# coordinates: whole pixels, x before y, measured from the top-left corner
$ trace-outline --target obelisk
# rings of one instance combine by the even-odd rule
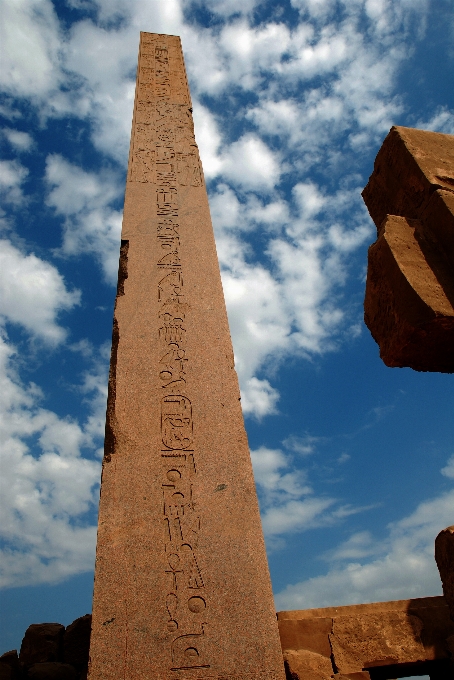
[[[180,41],[176,36],[141,33],[134,111],[125,200],[117,296],[115,308],[96,561],[89,680],[194,680],[234,678],[284,680],[283,664],[253,475],[241,410],[240,396],[204,179],[194,135],[191,104]]]

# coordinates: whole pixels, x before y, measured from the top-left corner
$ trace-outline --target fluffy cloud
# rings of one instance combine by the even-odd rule
[[[87,374],[83,389],[94,405],[84,426],[69,418],[61,418],[51,411],[40,407],[41,393],[37,385],[22,383],[15,367],[15,350],[7,341],[6,334],[0,336],[0,413],[2,525],[1,534],[2,569],[0,579],[1,586],[15,586],[57,581],[74,574],[89,570],[93,567],[96,530],[93,514],[96,505],[100,463],[87,456],[99,442],[99,429],[97,425],[100,399],[105,403],[105,370],[103,370],[103,388],[99,390],[96,365],[91,378]]]
[[[60,312],[69,310],[79,303],[80,294],[77,290],[71,291],[67,289],[63,278],[54,266],[40,259],[33,254],[25,255],[8,241],[2,240],[0,250],[0,320],[22,325],[27,331],[37,338],[51,345],[55,345],[63,341],[66,337],[66,330],[57,323],[57,317]]]
[[[220,170],[220,174],[235,185],[249,189],[259,189],[264,188],[272,189],[279,179],[280,170],[277,157],[258,137],[248,134],[230,145],[227,152],[223,154]]]
[[[423,129],[435,131],[447,134],[454,134],[454,112],[446,107],[439,107],[429,120],[421,120],[416,123],[415,127]]]
[[[60,71],[58,67],[58,58],[61,47],[61,37],[59,25],[52,2],[48,0],[6,0],[2,4],[2,33],[0,42],[2,46],[0,56],[2,67],[0,74],[0,84],[3,90],[14,96],[23,97],[41,98],[58,86],[60,81]]]
[[[120,192],[116,180],[112,175],[89,173],[70,163],[60,156],[54,155],[47,158],[46,169],[46,180],[49,190],[46,201],[48,205],[53,207],[59,215],[64,216],[62,254],[74,256],[83,253],[91,253],[100,263],[107,281],[115,284],[118,268],[118,259],[122,214],[119,210],[114,209],[109,205],[117,199]]]
[[[14,129],[9,128],[5,128],[1,131],[5,137],[11,145],[13,147],[19,151],[23,151],[25,152],[30,150],[33,144],[33,139],[29,133],[22,131]]]
[[[375,541],[369,532],[361,532],[354,534],[344,543],[326,557],[333,563],[332,568],[327,574],[288,586],[275,596],[277,610],[309,608],[401,599],[441,594],[441,584],[433,555],[435,538],[440,531],[452,523],[452,510],[454,502],[454,491],[450,491],[435,498],[422,502],[411,515],[389,525],[388,537],[383,541]]]
[[[21,186],[28,174],[28,170],[17,161],[2,160],[0,163],[0,194],[4,202],[10,204],[17,205],[21,203],[23,199],[23,196]]]
[[[327,496],[317,496],[308,481],[307,472],[298,467],[294,454],[305,456],[313,452],[316,438],[312,437],[299,438],[291,436],[283,444],[288,449],[286,453],[279,449],[270,449],[264,446],[250,452],[261,506],[262,525],[267,541],[268,549],[281,548],[284,544],[283,536],[293,533],[304,531],[318,527],[337,524],[350,515],[365,511],[370,508],[353,507],[339,504],[339,499]]]

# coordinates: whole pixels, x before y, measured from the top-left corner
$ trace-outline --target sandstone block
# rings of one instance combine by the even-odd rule
[[[76,680],[77,676],[76,671],[73,666],[64,663],[56,662],[48,662],[44,663],[39,663],[35,664],[30,667],[26,676],[27,680]]]
[[[412,219],[418,219],[431,198],[433,192],[439,189],[450,192],[454,191],[454,136],[445,134],[398,126],[393,126],[378,153],[374,165],[374,170],[362,194],[364,200],[371,216],[378,229],[388,214],[408,217]]]
[[[282,619],[278,620],[278,624],[282,650],[306,650],[330,658],[331,650],[328,637],[332,630],[332,618],[328,617],[310,619]]]
[[[75,667],[78,672],[80,672],[88,667],[88,662],[92,616],[88,614],[77,619],[66,628],[63,639],[63,659],[65,663],[70,664]]]
[[[58,623],[44,623],[40,624],[33,624],[29,626],[22,641],[19,657],[20,662],[27,666],[39,663],[60,661],[62,657],[62,647],[64,630],[64,626]]]
[[[454,526],[450,526],[441,532],[437,537],[435,543],[435,557],[440,574],[443,586],[443,590],[446,601],[450,610],[451,619],[454,621]]]
[[[0,656],[0,680],[19,680],[20,674],[20,670],[18,657],[17,650],[12,650],[7,652]]]
[[[423,371],[454,372],[454,136],[393,126],[375,160],[374,170],[362,195],[378,230],[378,241],[369,248],[369,261],[365,303],[365,321],[380,348],[380,355],[387,366],[406,366]]]
[[[306,650],[286,650],[284,653],[284,660],[287,676],[294,680],[330,680],[333,676],[333,668],[330,659],[325,656]]]
[[[380,614],[366,614],[358,616],[339,616],[334,619],[333,632],[330,636],[330,640],[337,670],[342,673],[360,672],[365,668],[398,664],[425,660],[425,650],[420,636],[423,626],[419,617],[409,615],[405,612],[394,611]]]
[[[444,673],[448,669],[452,651],[450,645],[451,638],[454,634],[454,628],[444,596],[305,610],[278,612],[278,621],[288,677],[306,677],[319,679],[320,674],[327,671],[329,661],[336,672],[330,676],[334,680],[370,680],[379,680],[427,673],[435,680],[446,680]]]
[[[438,257],[438,267],[429,267],[430,253],[437,260],[435,251],[424,237],[421,221],[392,215],[388,215],[383,223],[378,240],[369,248],[365,303],[365,321],[380,348],[380,356],[386,365],[392,367],[410,366],[415,370],[425,371],[454,372],[454,291],[452,269],[447,261]]]

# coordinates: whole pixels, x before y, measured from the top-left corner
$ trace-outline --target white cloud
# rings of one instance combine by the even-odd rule
[[[259,379],[254,376],[249,378],[244,378],[240,374],[242,408],[244,415],[251,415],[260,420],[263,417],[277,412],[276,406],[279,399],[279,392],[271,386],[268,380],[264,379]]]
[[[229,146],[222,156],[221,175],[229,180],[235,185],[249,189],[272,188],[279,180],[280,168],[277,156],[272,152],[260,138],[254,135],[247,134]]]
[[[271,193],[267,195],[268,203],[250,192],[241,201],[232,188],[221,182],[210,198],[224,289],[242,394],[244,414],[259,417],[275,412],[279,395],[270,382],[271,370],[291,352],[308,357],[335,349],[333,340],[343,327],[345,314],[334,294],[345,282],[349,254],[372,235],[372,226],[363,222],[363,213],[358,211],[355,217],[350,217],[348,230],[341,222],[342,212],[359,205],[360,190],[340,190],[333,195],[324,195],[313,182],[299,182],[293,189],[294,206]],[[261,237],[266,236],[267,254],[274,266],[249,262],[253,257],[253,250],[242,237],[257,229],[261,229]],[[268,365],[269,377],[259,374]],[[337,219],[331,225],[329,219]]]
[[[454,112],[443,105],[437,109],[433,115],[428,121],[420,120],[416,123],[415,127],[427,130],[449,134],[454,134]]]
[[[454,505],[454,490],[420,503],[411,515],[389,525],[388,537],[383,541],[377,541],[367,532],[360,532],[353,535],[335,550],[325,556],[334,562],[333,568],[327,574],[288,586],[275,596],[277,610],[300,609],[429,596],[441,594],[441,584],[434,558],[434,541],[439,532],[452,522],[452,509]]]
[[[4,202],[16,205],[20,204],[23,199],[23,196],[21,186],[28,174],[28,170],[17,161],[15,160],[0,160],[0,194]]]
[[[34,254],[25,255],[8,241],[3,239],[0,250],[0,318],[11,323],[19,324],[35,337],[51,345],[55,345],[63,341],[66,337],[66,330],[57,323],[57,317],[60,312],[69,310],[79,303],[80,294],[77,290],[71,291],[67,289],[63,278],[54,266],[40,259]]]
[[[336,0],[291,0],[291,5],[305,13],[307,12],[310,16],[315,17],[326,15],[330,10],[334,8],[336,4]]]
[[[229,17],[238,14],[246,14],[252,11],[260,2],[260,0],[194,0],[193,4],[204,6],[212,12],[224,17]]]
[[[452,457],[447,461],[447,465],[443,468],[442,467],[441,473],[445,476],[449,478],[454,479],[454,456],[450,456]]]
[[[302,531],[322,525],[327,521],[324,512],[334,503],[334,499],[311,497],[300,500],[290,500],[282,505],[268,508],[262,514],[262,523],[264,534],[271,537],[285,533],[291,532]]]
[[[29,151],[33,144],[33,139],[29,133],[9,128],[3,128],[2,132],[8,141],[14,148],[20,152],[23,151]]]
[[[322,438],[308,435],[302,437],[291,435],[282,442],[286,449],[297,453],[303,456],[312,455],[315,451],[315,444],[321,441]]]
[[[8,344],[6,335],[2,334],[0,342],[0,427],[2,520],[0,534],[2,541],[2,566],[0,585],[6,587],[50,583],[93,568],[96,528],[92,514],[96,506],[100,468],[99,463],[82,455],[82,450],[93,449],[98,439],[99,431],[92,426],[92,419],[97,417],[99,390],[96,384],[84,385],[95,405],[84,426],[69,418],[61,418],[53,412],[40,407],[41,392],[35,385],[22,383],[15,367],[14,348]]]
[[[112,283],[116,282],[118,267],[119,244],[121,231],[122,213],[109,206],[119,196],[119,189],[115,177],[105,173],[96,174],[87,172],[57,155],[47,157],[46,168],[46,181],[49,188],[49,192],[46,200],[47,204],[55,208],[56,212],[64,217],[62,253],[71,256],[88,253],[94,256],[101,264],[106,280]]]
[[[287,347],[290,329],[288,320],[280,304],[279,286],[266,269],[260,265],[249,266],[240,258],[229,271],[223,270],[223,284],[235,352],[235,361],[240,380],[240,385],[245,394],[243,407],[256,415],[263,415],[263,404],[268,403],[273,409],[276,402],[276,394],[270,390],[269,383],[261,383],[262,390],[258,391],[260,384],[250,380],[263,364],[267,356],[278,353]],[[252,406],[257,403],[257,410]]]
[[[221,172],[222,162],[219,156],[218,152],[221,142],[221,136],[218,130],[217,124],[213,115],[208,109],[197,102],[194,102],[194,128],[206,179],[210,179],[217,176]]]
[[[350,514],[361,512],[369,508],[355,508],[340,506],[335,498],[316,496],[307,481],[307,473],[295,466],[291,455],[283,453],[280,449],[271,449],[263,446],[255,450],[250,450],[255,479],[258,489],[261,508],[262,525],[267,541],[267,546],[270,550],[283,546],[285,534],[309,530],[316,527],[336,524]]]
[[[48,0],[3,0],[2,5],[2,29],[0,39],[1,48],[0,59],[2,66],[0,73],[0,85],[7,92],[14,96],[23,97],[43,97],[58,86],[60,81],[60,72],[57,65],[61,43],[58,22],[52,2]]]

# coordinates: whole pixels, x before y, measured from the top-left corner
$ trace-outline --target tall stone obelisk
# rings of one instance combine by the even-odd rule
[[[240,397],[203,174],[194,137],[191,104],[179,37],[142,33],[141,38],[124,213],[118,287],[115,311],[98,533],[89,680],[164,680],[237,678],[283,680],[283,665],[257,500],[240,403]]]

